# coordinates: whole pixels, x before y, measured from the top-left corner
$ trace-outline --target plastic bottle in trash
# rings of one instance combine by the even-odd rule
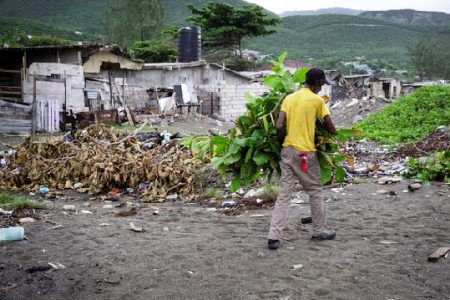
[[[24,237],[24,228],[22,227],[11,227],[7,228],[0,228],[0,241],[9,241],[22,240]]]

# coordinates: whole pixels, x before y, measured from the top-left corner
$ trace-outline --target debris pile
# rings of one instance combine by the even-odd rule
[[[429,134],[426,138],[416,143],[403,146],[397,149],[397,153],[401,156],[406,157],[406,156],[413,157],[419,157],[426,156],[430,153],[435,152],[439,152],[450,149],[450,128],[443,126],[438,128],[434,131]]]
[[[101,193],[106,192],[113,188],[132,188],[147,201],[163,201],[168,194],[177,193],[185,202],[193,199],[194,170],[199,167],[200,162],[191,160],[190,153],[181,149],[174,139],[163,145],[156,145],[149,147],[148,143],[141,143],[136,136],[137,132],[131,135],[103,125],[97,124],[74,133],[72,141],[34,142],[30,137],[21,145],[17,147],[15,152],[6,158],[7,164],[3,166],[0,175],[0,189],[23,189],[31,191],[38,191],[43,184],[51,189],[76,189],[81,192]]]

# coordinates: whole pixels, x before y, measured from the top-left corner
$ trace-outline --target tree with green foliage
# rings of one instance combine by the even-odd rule
[[[186,5],[191,11],[193,16],[187,19],[202,28],[203,47],[207,51],[225,50],[232,56],[236,56],[241,59],[243,58],[243,40],[246,38],[268,35],[277,32],[273,27],[279,24],[280,19],[276,17],[269,17],[262,7],[250,5],[246,5],[240,9],[226,3],[210,2],[202,8],[197,8],[191,4]]]
[[[105,14],[104,22],[106,38],[108,42],[116,43],[124,47],[128,47],[138,40],[143,41],[158,38],[163,27],[164,13],[164,0],[118,0],[107,7]]]
[[[414,66],[421,81],[422,81],[426,78],[431,79],[437,75],[439,66],[439,59],[440,55],[438,46],[432,39],[428,38],[423,38],[418,41],[414,46],[408,48],[408,53],[410,57],[411,61]]]
[[[146,62],[172,62],[176,60],[177,56],[177,49],[175,45],[171,42],[167,40],[149,40],[147,41],[137,41],[128,49],[128,53],[130,54],[132,58],[142,60]]]

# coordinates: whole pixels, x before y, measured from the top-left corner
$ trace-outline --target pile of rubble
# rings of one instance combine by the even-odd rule
[[[400,147],[396,150],[399,156],[403,156],[416,157],[426,156],[430,153],[435,152],[439,152],[450,149],[450,128],[443,126],[438,128],[434,131],[429,134],[426,138],[416,143],[407,145]]]
[[[37,191],[43,186],[53,189],[74,189],[81,192],[101,193],[109,191],[113,188],[128,189],[140,194],[143,199],[149,201],[160,201],[170,194],[176,193],[185,201],[192,200],[193,194],[194,172],[199,166],[200,162],[192,160],[190,153],[181,149],[176,140],[170,140],[170,134],[165,133],[157,139],[150,135],[151,141],[140,142],[137,137],[137,132],[133,134],[127,134],[115,129],[97,124],[76,132],[67,139],[54,142],[36,142],[29,138],[22,144],[16,147],[13,152],[3,158],[4,162],[0,175],[0,189],[24,189],[30,191]]]

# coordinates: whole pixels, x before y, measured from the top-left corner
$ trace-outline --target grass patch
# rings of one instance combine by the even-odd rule
[[[450,121],[450,86],[428,86],[419,89],[410,95],[399,98],[398,100],[381,111],[374,113],[364,120],[356,124],[353,129],[362,130],[362,137],[378,141],[385,144],[390,145],[412,143],[416,142],[424,138],[432,131],[442,125],[449,125]]]
[[[0,208],[7,210],[18,209],[30,208],[31,209],[45,209],[46,205],[43,203],[39,201],[34,201],[30,200],[25,197],[12,195],[8,193],[4,192],[0,193]]]
[[[217,188],[213,188],[209,187],[210,188],[206,188],[206,189],[203,193],[203,197],[206,198],[213,198],[218,199],[223,198],[223,191]]]
[[[264,186],[264,190],[267,197],[271,199],[276,199],[279,193],[279,189],[280,190],[278,185],[275,185],[271,183],[269,183]]]

